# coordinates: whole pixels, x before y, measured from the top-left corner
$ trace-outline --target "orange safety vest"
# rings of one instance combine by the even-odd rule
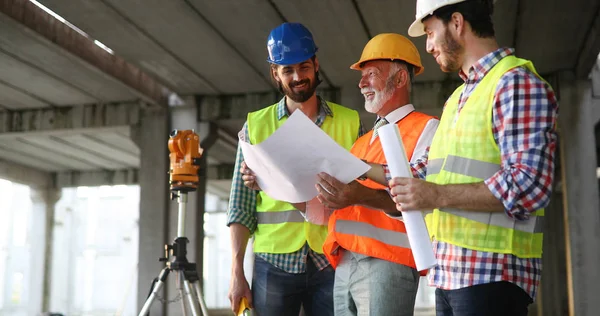
[[[416,267],[406,232],[404,222],[387,216],[383,211],[372,209],[358,205],[354,205],[335,211],[329,219],[328,235],[323,246],[323,250],[332,266],[336,268],[342,257],[342,253],[339,248],[412,267]],[[398,122],[397,122],[408,159],[412,156],[417,143],[428,121],[435,117],[413,111]],[[356,141],[351,150],[354,155],[369,162],[380,164],[386,164],[386,159],[378,136],[371,144],[372,130]],[[358,181],[367,187],[375,189],[386,189],[386,187],[371,180]],[[421,275],[426,275],[427,271],[421,271]]]

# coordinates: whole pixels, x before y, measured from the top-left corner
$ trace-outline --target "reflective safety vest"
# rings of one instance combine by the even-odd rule
[[[469,97],[458,115],[457,110],[460,96],[463,90],[463,86],[458,87],[447,102],[436,134],[430,148],[426,180],[438,184],[479,183],[489,178],[501,169],[501,154],[493,136],[492,121],[493,101],[498,82],[503,75],[511,69],[522,66],[537,74],[531,62],[508,55],[495,65],[484,77]],[[542,231],[543,209],[537,210],[528,220],[522,221],[513,220],[503,212],[470,211],[457,209],[435,209],[426,219],[431,237],[437,240],[470,249],[498,253],[512,254],[522,258],[541,258],[543,236]]]
[[[264,253],[290,253],[298,251],[307,241],[312,250],[318,253],[322,253],[322,246],[327,233],[327,225],[317,225],[307,222],[299,211],[289,203],[273,199],[261,190],[257,196],[256,207],[258,224],[254,236],[253,252]],[[325,132],[341,146],[349,150],[359,134],[360,124],[359,114],[355,111],[334,103],[326,102],[332,112],[333,116],[327,116],[320,128]],[[287,116],[279,120],[277,114],[278,103],[260,110],[248,114],[247,125],[249,137],[252,144],[257,144],[268,138],[272,134],[287,120]]]
[[[358,205],[354,205],[335,211],[329,219],[329,233],[323,247],[325,254],[335,269],[342,258],[342,251],[338,251],[340,247],[350,251],[416,268],[414,260],[403,221],[391,218],[382,211]],[[412,157],[415,147],[427,123],[433,117],[414,111],[396,123],[399,128],[408,158]],[[357,157],[378,164],[386,164],[386,159],[378,136],[371,144],[373,130],[358,139],[350,151]],[[387,187],[368,179],[360,183],[370,188],[383,190]],[[421,275],[425,275],[427,271],[423,271]]]

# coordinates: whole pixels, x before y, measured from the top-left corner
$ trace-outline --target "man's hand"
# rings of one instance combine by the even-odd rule
[[[233,274],[230,282],[230,286],[228,295],[231,305],[232,310],[237,316],[237,313],[240,305],[242,297],[246,297],[250,308],[253,308],[251,291],[248,283],[245,277],[242,272],[242,274]]]
[[[245,161],[244,160],[241,164],[240,171],[243,175],[242,177],[245,186],[251,189],[260,191],[261,189],[257,183],[256,182],[256,176],[252,170],[246,165]]]
[[[413,178],[395,177],[389,181],[390,192],[396,205],[397,210],[402,211],[418,211],[430,210],[441,207],[439,202],[442,198],[439,185],[419,179]]]
[[[323,172],[318,174],[318,183],[316,187],[319,193],[317,197],[318,199],[325,207],[333,209],[340,209],[351,205],[358,204],[361,197],[360,189],[364,187],[359,183],[355,181],[348,184],[345,184],[328,174]]]

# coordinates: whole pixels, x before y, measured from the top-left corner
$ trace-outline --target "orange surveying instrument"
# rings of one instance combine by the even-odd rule
[[[199,144],[199,136],[192,130],[184,130],[182,131],[174,130],[170,135],[168,143],[170,162],[170,184],[171,190],[182,191],[187,192],[196,190],[199,178],[198,173],[201,156],[203,151]]]
[[[169,180],[171,195],[171,199],[177,198],[178,204],[178,215],[177,236],[172,244],[165,245],[165,257],[158,259],[165,262],[166,266],[160,273],[158,277],[154,279],[146,301],[138,315],[143,316],[147,315],[154,300],[159,298],[159,293],[171,271],[176,273],[177,287],[182,304],[183,314],[187,316],[188,307],[193,316],[208,315],[207,308],[203,299],[200,282],[195,263],[188,261],[186,257],[187,252],[186,246],[189,241],[185,236],[185,221],[187,198],[187,192],[196,191],[199,179],[198,175],[202,154],[198,135],[192,130],[172,130],[168,143],[170,162],[169,172],[170,176]],[[173,261],[168,260],[172,255]]]

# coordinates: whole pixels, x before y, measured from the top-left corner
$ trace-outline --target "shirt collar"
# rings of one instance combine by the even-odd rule
[[[329,106],[328,106],[326,101],[319,96],[317,96],[318,101],[319,109],[318,117],[322,117],[329,116],[333,117],[333,113]],[[286,97],[284,96],[279,102],[277,108],[277,112],[278,120],[280,120],[284,117],[286,117],[290,115],[290,114],[286,105]]]
[[[465,81],[470,81],[475,82],[481,80],[489,71],[492,68],[502,59],[510,55],[514,55],[514,48],[507,48],[503,47],[496,50],[486,55],[481,58],[474,64],[470,67],[468,75],[461,70],[459,72],[460,77]]]
[[[406,105],[400,107],[387,114],[385,117],[386,121],[390,124],[394,124],[401,120],[409,114],[415,110],[414,105],[410,104],[406,104]],[[375,122],[376,123],[382,118],[378,116]]]

